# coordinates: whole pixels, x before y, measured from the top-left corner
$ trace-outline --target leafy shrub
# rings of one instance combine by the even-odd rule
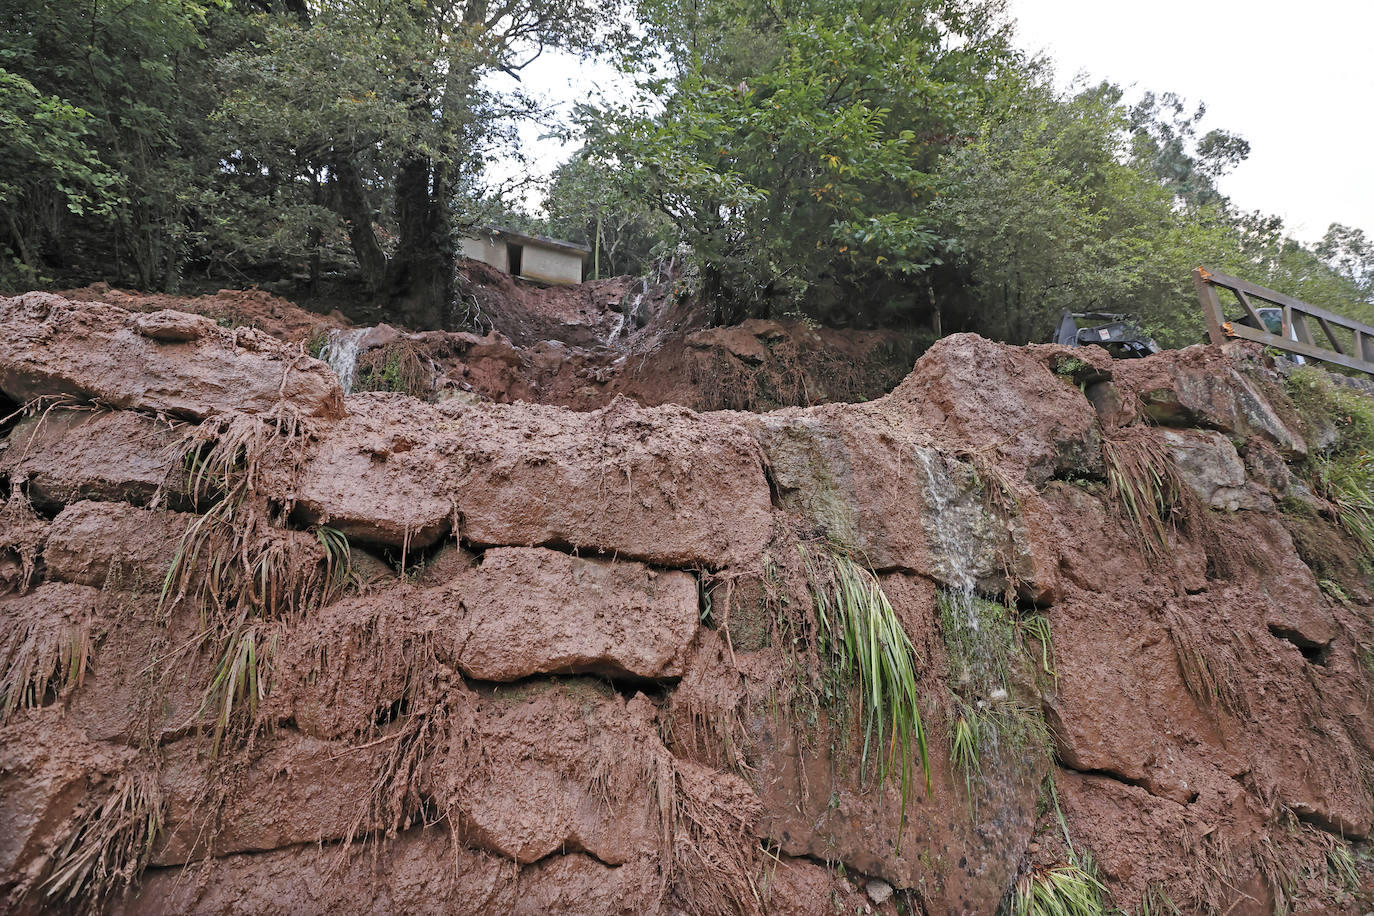
[[[1335,385],[1325,371],[1312,367],[1300,367],[1290,374],[1287,387],[1291,397],[1312,424],[1330,423],[1336,432],[1331,446],[1308,457],[1307,470],[1316,491],[1333,504],[1340,524],[1357,539],[1370,559],[1374,561],[1374,399],[1353,389]]]

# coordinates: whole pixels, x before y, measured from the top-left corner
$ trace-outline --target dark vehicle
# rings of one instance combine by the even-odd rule
[[[1074,313],[1064,312],[1052,342],[1069,346],[1099,345],[1117,358],[1141,358],[1159,352],[1161,348],[1127,315],[1111,313]]]

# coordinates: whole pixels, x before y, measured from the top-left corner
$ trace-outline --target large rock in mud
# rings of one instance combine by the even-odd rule
[[[1164,426],[1195,427],[1217,430],[1240,441],[1258,435],[1290,457],[1305,454],[1308,448],[1296,427],[1295,416],[1283,417],[1275,406],[1283,396],[1253,368],[1239,358],[1245,351],[1234,349],[1228,352],[1211,347],[1195,346],[1183,350],[1167,351],[1139,360],[1124,360],[1114,373],[1116,384],[1136,394],[1147,417]]]
[[[978,454],[1001,466],[1018,470],[1034,485],[1064,474],[1099,476],[1102,466],[1097,414],[1091,403],[1069,379],[1058,377],[1029,349],[996,343],[973,334],[956,334],[938,341],[917,362],[911,374],[888,397],[906,404],[942,445]]]
[[[51,409],[20,421],[4,442],[0,457],[0,474],[27,481],[29,497],[39,506],[55,506],[83,499],[123,501],[142,505],[150,501],[181,462],[175,448],[182,434],[167,423],[136,412],[68,409]]]
[[[0,302],[0,391],[21,404],[39,396],[64,396],[125,409],[135,409],[195,420],[230,410],[265,414],[286,400],[301,416],[336,417],[342,410],[342,390],[334,373],[326,365],[252,328],[227,331],[205,318],[166,311],[141,316],[104,303],[74,303],[51,294],[31,293]]]
[[[1180,476],[1207,507],[1232,511],[1243,509],[1273,508],[1271,500],[1266,507],[1261,488],[1249,488],[1246,469],[1234,445],[1220,432],[1204,430],[1181,430],[1163,429],[1160,434],[1162,440],[1170,449]]]
[[[125,503],[81,501],[69,505],[54,519],[43,555],[50,576],[58,580],[100,587],[113,582],[129,587],[155,591],[165,579],[182,538],[195,516],[182,513],[141,509]]]
[[[588,414],[530,405],[424,405],[407,398],[353,396],[349,402],[350,416],[326,433],[304,468],[297,496],[300,512],[309,521],[324,521],[361,540],[397,546],[425,546],[445,535],[456,517],[457,535],[479,546],[555,546],[613,555],[666,566],[723,566],[746,563],[760,552],[771,526],[771,505],[757,447],[744,426],[728,415],[698,415],[680,408],[641,408],[624,401]]]
[[[693,577],[678,571],[657,572],[635,562],[581,559],[547,549],[497,548],[486,551],[479,567],[460,581],[464,614],[459,625],[457,662],[467,676],[485,681],[511,681],[537,674],[578,672],[651,679],[681,676],[684,656],[698,626],[697,586]]]
[[[579,852],[559,854],[524,868],[505,858],[461,847],[445,830],[416,827],[371,851],[341,854],[337,848],[308,845],[264,853],[232,855],[182,869],[167,869],[151,873],[135,894],[120,902],[113,912],[135,914],[219,914],[306,916],[359,912],[434,914],[462,913],[483,916],[576,912],[635,916],[657,912],[657,871],[652,860],[641,860],[621,866],[609,866]]]

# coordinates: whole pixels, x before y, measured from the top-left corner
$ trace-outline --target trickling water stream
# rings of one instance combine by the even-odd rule
[[[627,308],[623,304],[620,312],[617,316],[603,344],[609,348],[631,322],[635,319],[648,291],[648,279],[640,279],[638,288]]]
[[[978,596],[978,578],[988,570],[986,547],[979,535],[991,529],[989,514],[973,481],[961,481],[961,467],[950,462],[935,449],[916,448],[917,462],[924,475],[925,514],[923,518],[932,564],[932,573],[945,584],[939,596],[940,625],[950,667],[949,686],[955,705],[952,715],[974,735],[973,760],[956,761],[968,781],[971,808],[980,811],[985,832],[1000,833],[1008,824],[1007,817],[1017,810],[1019,781],[1030,771],[1025,764],[1037,738],[1032,717],[1039,715],[1022,707],[1012,695],[1011,675],[1022,652],[1012,610]]]
[[[976,563],[972,544],[968,536],[973,527],[956,517],[969,511],[959,500],[960,493],[943,456],[937,450],[917,447],[916,454],[925,475],[925,494],[929,511],[926,526],[934,572],[947,583],[951,596],[968,596],[961,604],[967,606],[966,623],[974,633],[980,628],[976,611],[972,606],[976,583],[974,571]]]
[[[345,395],[351,394],[356,378],[356,367],[360,343],[363,336],[370,328],[358,329],[331,329],[328,333],[328,340],[320,351],[320,358],[328,364],[338,375]]]

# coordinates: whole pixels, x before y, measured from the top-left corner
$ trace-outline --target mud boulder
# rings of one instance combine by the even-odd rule
[[[136,317],[134,325],[137,331],[144,336],[157,341],[172,343],[188,342],[210,334],[217,326],[215,322],[204,316],[165,309]]]
[[[46,879],[54,850],[74,836],[83,817],[102,801],[114,778],[137,758],[135,750],[92,742],[58,715],[39,711],[22,713],[0,727],[0,827],[0,897],[9,913],[40,912],[35,902],[42,899],[39,884]],[[32,740],[36,731],[43,736],[41,741]]]
[[[642,408],[623,400],[590,414],[525,404],[427,405],[400,396],[360,395],[350,398],[350,417],[326,433],[307,463],[296,498],[306,521],[326,521],[360,540],[399,546],[425,546],[445,535],[455,519],[462,539],[477,546],[556,546],[608,554],[666,566],[722,566],[749,562],[763,548],[771,523],[771,505],[758,448],[744,426],[729,415],[700,415],[678,407]]]
[[[503,858],[460,847],[448,830],[413,828],[371,850],[341,856],[338,848],[309,845],[259,853],[233,855],[180,868],[158,870],[147,875],[135,892],[115,903],[112,913],[145,916],[195,914],[246,916],[327,916],[331,914],[395,912],[431,916],[460,912],[474,916],[579,912],[621,916],[650,916],[658,911],[658,874],[653,860],[641,860],[621,866],[608,866],[580,853],[558,854],[523,868]]]
[[[526,865],[566,849],[581,849],[607,864],[622,864],[652,853],[664,828],[660,797],[654,786],[658,762],[668,754],[658,737],[652,704],[640,694],[628,702],[602,683],[581,679],[483,691],[470,724],[455,722],[448,745],[430,765],[430,783],[421,788],[456,813],[464,842]]]
[[[49,575],[58,580],[100,587],[115,579],[154,592],[166,575],[181,539],[194,516],[183,513],[142,509],[123,503],[80,501],[67,506],[53,521],[44,555]]]
[[[1067,472],[1095,476],[1103,469],[1096,409],[1071,381],[1057,376],[1030,350],[994,342],[966,332],[941,339],[918,360],[912,373],[887,397],[908,406],[943,446],[1003,458],[1002,464],[1019,469],[1030,483],[1038,484]]]
[[[331,368],[257,330],[228,331],[199,316],[178,317],[166,311],[143,316],[100,302],[75,303],[51,294],[33,293],[0,301],[0,391],[20,404],[40,396],[65,396],[126,409],[135,409],[197,420],[229,410],[264,414],[286,400],[301,414],[311,417],[335,417],[342,412],[342,390]]]
[[[180,463],[174,447],[181,434],[168,423],[133,411],[54,409],[20,421],[4,442],[0,457],[0,475],[27,480],[29,496],[37,506],[50,507],[84,499],[124,501],[137,504],[148,503]]]
[[[986,593],[1005,589],[1009,560],[1022,581],[1035,579],[1024,545],[1014,545],[1016,526],[989,511],[988,488],[997,482],[980,480],[973,467],[937,450],[926,435],[890,415],[895,402],[886,399],[867,408],[848,405],[786,410],[760,416],[754,422],[755,433],[764,452],[779,504],[811,528],[852,550],[871,568],[917,571],[952,587],[975,585]]]
[[[355,830],[362,835],[380,826],[368,804],[388,748],[385,744],[354,748],[343,742],[326,742],[288,731],[280,734],[248,764],[231,785],[219,785],[206,778],[196,751],[205,752],[205,736],[196,735],[168,745],[167,762],[160,771],[161,790],[166,806],[166,826],[151,861],[157,866],[178,865],[200,856],[263,851],[289,846],[342,840]],[[223,818],[222,827],[216,824],[216,814]]]
[[[1245,467],[1234,445],[1220,432],[1205,430],[1175,430],[1166,428],[1160,431],[1161,438],[1172,454],[1180,477],[1210,509],[1230,510],[1272,508],[1272,501],[1257,488],[1249,487]]]
[[[457,662],[468,677],[490,681],[512,681],[539,673],[593,673],[649,679],[679,677],[683,670],[683,657],[698,627],[697,586],[691,575],[676,571],[655,571],[639,563],[576,558],[560,552],[537,548],[494,548],[485,552],[480,566],[462,577],[458,585],[464,611],[460,634],[454,638],[460,647]]]
[[[1296,416],[1281,414],[1274,404],[1282,402],[1281,392],[1271,390],[1277,383],[1264,377],[1261,369],[1237,359],[1235,351],[1198,345],[1181,350],[1163,352],[1144,359],[1124,361],[1115,371],[1116,384],[1138,396],[1145,416],[1162,426],[1193,427],[1216,430],[1241,442],[1253,435],[1265,439],[1288,457],[1304,455],[1308,449],[1299,431]]]

